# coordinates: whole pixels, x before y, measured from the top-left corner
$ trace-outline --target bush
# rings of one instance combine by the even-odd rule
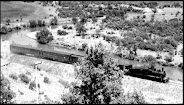
[[[29,89],[31,90],[35,90],[36,89],[36,85],[35,81],[31,81],[33,82],[30,82]]]
[[[83,43],[82,46],[81,50],[84,51],[87,47],[87,43]]]
[[[170,45],[175,48],[177,47],[177,42],[172,38],[167,38],[163,41],[167,44],[171,44]]]
[[[18,78],[17,75],[13,74],[10,74],[9,77],[15,80],[19,79]]]
[[[53,40],[53,37],[50,31],[46,29],[41,30],[39,33],[38,31],[36,35],[37,41],[41,44],[46,44]]]
[[[72,26],[69,26],[68,29],[73,29]]]
[[[149,55],[148,56],[144,56],[142,59],[143,62],[156,62],[156,58],[152,57],[154,56]]]
[[[48,77],[44,77],[44,83],[45,83],[49,84],[50,82]]]
[[[68,34],[66,31],[63,31],[59,30],[58,29],[57,34],[60,35],[64,36]]]
[[[143,19],[146,18],[146,15],[143,15],[142,19],[143,17]]]
[[[177,66],[180,67],[183,71],[183,63],[181,63]]]
[[[173,60],[171,56],[166,56],[166,58],[164,59],[168,64],[168,62],[172,62],[172,60]]]
[[[1,76],[1,81],[0,86],[2,87],[9,86],[10,85],[10,81],[6,78],[5,79],[4,75]]]
[[[46,25],[45,21],[39,20],[37,22],[39,27],[45,26]]]
[[[124,103],[129,104],[146,104],[147,103],[144,98],[142,93],[141,92],[137,92],[135,89],[133,93],[129,93],[125,96],[126,98],[126,102]]]
[[[136,57],[132,54],[127,54],[129,55],[125,56],[125,59],[134,60],[135,58]]]
[[[76,17],[73,17],[72,20],[73,24],[75,25],[78,21]]]
[[[16,95],[10,88],[10,83],[8,79],[3,76],[5,75],[1,75],[0,82],[1,80],[0,84],[1,88],[0,89],[0,96],[1,94],[0,99],[0,104],[13,104],[12,100],[15,96]]]
[[[27,84],[30,82],[30,78],[28,78],[28,76],[24,74],[20,74],[19,77],[21,81]]]
[[[15,96],[15,93],[11,90],[9,86],[10,84],[10,83],[7,78],[1,78],[1,82],[0,86],[1,84],[0,95],[1,93],[0,100],[0,104],[12,104],[13,103],[12,100]]]
[[[38,25],[36,21],[34,20],[29,20],[29,22],[30,26],[29,24],[30,28],[34,28]]]
[[[137,36],[135,40],[135,41],[139,42],[143,42],[143,39],[139,36]]]
[[[11,20],[7,18],[6,21],[7,25],[9,25],[10,21]]]
[[[58,21],[57,17],[55,17],[50,20],[50,25],[58,25]]]
[[[6,26],[2,26],[1,29],[0,34],[7,34],[8,32],[8,28]]]
[[[68,29],[68,26],[67,25],[63,25],[62,28],[64,29]]]

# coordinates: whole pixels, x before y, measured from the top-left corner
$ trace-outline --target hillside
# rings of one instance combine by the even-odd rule
[[[1,22],[6,22],[4,21],[8,18],[11,19],[11,22],[16,22],[17,19],[20,19],[20,15],[22,15],[23,19],[23,21],[26,21],[32,19],[36,19],[43,18],[48,15],[44,9],[42,9],[44,8],[34,2],[32,3],[28,3],[20,1],[13,2],[15,1],[7,2],[2,2],[1,0]]]

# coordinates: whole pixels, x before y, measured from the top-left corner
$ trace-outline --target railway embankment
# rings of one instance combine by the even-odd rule
[[[71,65],[57,62],[31,57],[21,55],[11,54],[9,50],[9,43],[5,41],[2,41],[1,49],[1,59],[4,63],[4,64],[1,68],[3,74],[7,77],[12,73],[16,72],[18,74],[17,75],[21,73],[26,73],[26,70],[30,72],[31,72],[32,76],[34,76],[35,70],[30,68],[33,68],[33,64],[36,62],[40,61],[43,63],[38,65],[38,69],[40,69],[40,75],[42,79],[41,80],[43,79],[41,75],[46,75],[51,81],[51,85],[52,83],[54,87],[56,91],[48,91],[46,90],[53,90],[52,86],[46,85],[46,87],[49,86],[49,88],[43,89],[44,93],[43,97],[45,95],[50,98],[52,99],[50,100],[54,100],[51,94],[56,93],[59,93],[58,91],[64,88],[62,87],[64,86],[58,85],[57,80],[59,79],[53,79],[56,78],[62,77],[62,79],[69,82],[69,83],[74,80],[74,75],[72,71],[73,66]],[[177,103],[183,103],[183,89],[182,85],[184,85],[180,82],[172,81],[172,80],[168,83],[162,83],[144,79],[128,76],[125,75],[123,79],[122,78],[123,83],[122,87],[123,87],[125,94],[130,91],[135,89],[139,91],[141,91],[147,102],[158,104],[159,103],[166,103],[170,104]],[[12,82],[13,80],[10,79],[12,84],[12,89],[14,88],[16,91],[18,95],[17,97],[21,97],[23,98],[16,98],[19,99],[24,99],[23,97],[28,97],[31,95],[32,97],[36,95],[30,89],[28,92],[27,84],[26,86],[24,85],[20,82]],[[55,97],[57,97],[61,96],[59,94],[55,94],[57,95],[53,96],[57,99],[59,99]],[[24,95],[20,95],[20,91],[24,93]],[[44,87],[45,84],[43,83],[44,84],[40,87]],[[22,100],[16,100],[19,101],[24,101]],[[23,89],[22,91],[22,87],[24,87]],[[30,94],[26,93],[30,92]]]
[[[136,90],[141,92],[145,98],[147,102],[157,104],[161,103],[164,104],[169,103],[167,104],[179,103],[183,103],[183,84],[182,82],[170,80],[168,83],[164,83],[148,80],[135,77],[133,77],[125,75],[123,79],[122,78],[123,84],[122,86],[126,95],[127,92],[130,92],[135,89]],[[13,56],[12,57],[12,62],[20,63],[20,64],[29,66],[40,60],[43,62],[43,63],[38,66],[39,69],[43,71],[48,72],[52,74],[63,75],[63,74],[61,71],[65,68],[69,68],[64,70],[72,69],[74,67],[67,64],[61,63],[47,60],[35,58],[33,57],[29,57],[21,55],[15,55]],[[67,79],[68,78],[73,78],[74,75],[68,75]],[[71,74],[70,72],[69,74]],[[66,66],[67,65],[69,66]]]

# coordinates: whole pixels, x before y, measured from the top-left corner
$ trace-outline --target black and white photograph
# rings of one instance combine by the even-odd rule
[[[0,38],[1,51],[0,88],[0,104],[183,104],[183,1],[176,1],[171,1],[0,1],[1,7],[0,11],[1,17]]]

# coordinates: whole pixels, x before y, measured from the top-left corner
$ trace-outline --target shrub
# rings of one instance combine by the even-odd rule
[[[31,81],[33,82],[30,82],[29,89],[31,90],[35,90],[36,89],[36,85],[35,81]]]
[[[7,25],[9,25],[10,21],[11,20],[7,18],[6,21]]]
[[[152,57],[154,56],[149,55],[148,56],[144,56],[142,59],[143,62],[156,62],[156,58]]]
[[[9,77],[15,80],[19,79],[18,78],[17,75],[13,74],[10,74]]]
[[[28,76],[24,74],[20,74],[19,77],[21,81],[27,84],[30,82],[30,78],[28,78]]]
[[[29,22],[30,26],[29,24],[30,28],[34,28],[38,25],[36,21],[34,20],[29,20]]]
[[[183,69],[183,62],[179,64],[178,67],[181,67],[179,68]]]
[[[53,37],[50,31],[46,29],[41,30],[39,33],[38,31],[36,35],[37,41],[41,44],[46,44],[53,40]]]
[[[133,93],[129,93],[125,96],[126,98],[126,102],[124,103],[129,104],[146,104],[147,103],[144,98],[142,93],[141,92],[137,92],[135,89]]]
[[[13,31],[11,27],[8,27],[7,31],[9,32]]]
[[[173,39],[175,38],[170,38],[172,37],[164,39],[164,41],[166,44],[170,44],[172,47],[176,48],[177,46],[177,42]]]
[[[45,21],[39,20],[37,22],[39,27],[45,26],[46,25]]]
[[[87,43],[83,43],[82,46],[81,50],[84,51],[87,47]]]
[[[16,95],[10,88],[10,83],[8,79],[3,76],[5,75],[1,75],[0,82],[0,87],[1,85],[0,92],[0,96],[1,94],[0,99],[0,104],[13,104],[12,100],[15,96]]]
[[[135,56],[132,54],[127,54],[129,55],[125,56],[125,59],[134,60]]]
[[[5,79],[4,75],[1,76],[1,81],[0,86],[2,87],[9,86],[10,85],[10,81],[6,78]]]
[[[139,42],[143,42],[143,39],[139,36],[137,36],[135,40],[135,41]]]
[[[143,17],[143,19],[146,18],[146,15],[143,15],[142,19]]]
[[[8,32],[8,28],[6,26],[2,26],[1,29],[0,34],[7,34]]]
[[[73,29],[72,26],[69,26],[68,29]]]
[[[166,56],[164,60],[167,62],[172,62],[172,60],[173,60],[171,56]]]
[[[58,21],[57,17],[55,17],[50,20],[50,25],[58,25]]]
[[[63,25],[62,28],[64,29],[68,29],[68,26],[67,25]]]
[[[50,81],[48,77],[44,77],[44,83],[45,83],[49,84],[50,82]]]
[[[76,17],[73,17],[72,20],[73,24],[75,25],[78,21]]]
[[[64,36],[68,34],[66,31],[63,31],[59,30],[58,29],[57,34],[60,35]]]

